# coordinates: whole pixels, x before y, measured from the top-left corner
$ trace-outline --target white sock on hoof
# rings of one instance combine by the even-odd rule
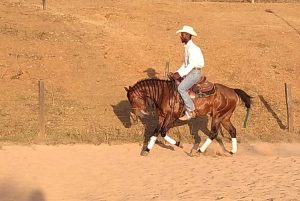
[[[232,148],[231,152],[234,153],[238,152],[237,151],[237,139],[236,138],[232,138]]]
[[[177,144],[176,143],[176,141],[167,135],[163,138],[167,141],[167,142],[173,145]]]
[[[157,137],[153,136],[150,138],[149,144],[148,142],[147,148],[150,150],[152,149],[156,141]]]
[[[200,151],[203,153],[211,143],[213,141],[209,138],[207,138],[204,144],[201,146]]]

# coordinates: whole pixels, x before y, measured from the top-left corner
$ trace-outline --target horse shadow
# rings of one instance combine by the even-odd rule
[[[113,111],[125,128],[129,128],[131,127],[130,114],[130,110],[131,106],[129,102],[130,101],[125,100],[121,100],[117,105],[111,105],[111,106],[113,109]]]
[[[153,105],[149,104],[148,103],[148,107],[151,108],[146,111],[150,111],[150,115],[145,116],[141,119],[139,119],[142,124],[143,124],[144,128],[144,138],[142,150],[146,147],[151,136],[152,136],[157,124],[157,115],[153,112],[154,110]],[[133,126],[133,125],[130,119],[130,114],[131,106],[128,100],[123,100],[118,103],[118,104],[110,106],[113,108],[113,111],[120,121],[125,128],[129,128]],[[170,147],[166,146],[161,143],[158,142],[159,145],[171,149]]]

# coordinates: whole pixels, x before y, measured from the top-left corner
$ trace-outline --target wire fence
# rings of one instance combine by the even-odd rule
[[[38,92],[32,93],[33,90],[27,93],[10,95],[7,93],[0,98],[0,141],[6,141],[31,143],[32,142],[55,143],[73,143],[84,142],[97,144],[101,143],[124,142],[141,142],[152,134],[156,126],[156,117],[154,112],[137,125],[131,125],[130,113],[131,107],[125,95],[111,94],[106,94],[99,97],[99,94],[91,92],[86,95],[78,95],[74,96],[66,95],[62,90],[47,90],[47,82],[45,82],[44,101],[43,123],[41,126],[41,119],[39,97],[39,93],[36,86],[33,88]],[[187,124],[176,123],[175,128],[172,128],[170,133],[175,138],[182,138],[188,141],[193,141],[195,136],[209,133],[210,118],[205,116],[188,122]],[[240,123],[244,118],[244,108],[236,108],[241,111],[235,113],[235,120]],[[261,106],[264,106],[272,115],[276,114],[264,99],[260,97],[257,101],[262,102]],[[263,117],[270,118],[265,114],[260,116],[253,113],[251,118],[260,121]],[[282,130],[286,129],[278,116],[276,120]],[[254,133],[258,130],[262,131],[262,127],[258,128],[255,124],[251,124]],[[266,127],[264,133],[270,133],[271,128]],[[150,106],[149,111],[154,110]],[[44,128],[44,133],[40,131]],[[114,99],[114,103],[110,102]],[[261,111],[261,108],[256,109]]]
[[[97,94],[91,93],[87,95],[74,97],[66,95],[60,91],[52,90],[47,90],[47,81],[44,89],[44,100],[43,105],[44,111],[42,117],[40,111],[39,92],[29,95],[0,97],[0,119],[1,123],[0,130],[0,141],[8,141],[26,143],[38,142],[47,143],[71,143],[84,142],[98,144],[98,143],[127,142],[141,142],[153,133],[156,126],[156,117],[154,112],[137,125],[132,125],[130,117],[131,107],[125,96],[120,96],[116,97],[117,102],[114,104],[108,104],[107,98],[116,95],[114,94],[108,94],[101,97]],[[174,130],[175,139],[181,133],[187,133],[187,139],[191,138],[189,129],[184,128]],[[44,120],[41,126],[41,118]],[[194,129],[198,126],[194,126]]]

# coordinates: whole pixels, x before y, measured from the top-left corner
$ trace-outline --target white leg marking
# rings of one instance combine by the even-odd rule
[[[201,146],[200,151],[203,153],[211,143],[213,141],[209,138],[207,138],[204,144]]]
[[[148,142],[147,148],[150,150],[152,149],[156,141],[157,137],[153,136],[150,138],[149,144]]]
[[[232,138],[232,148],[231,152],[234,153],[238,152],[237,151],[237,139],[236,138]]]
[[[176,141],[167,135],[163,138],[167,141],[167,142],[173,145],[177,144],[176,143]]]

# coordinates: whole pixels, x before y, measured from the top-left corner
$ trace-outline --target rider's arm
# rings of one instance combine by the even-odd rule
[[[182,77],[180,73],[179,72],[183,71],[185,67],[185,63],[184,62],[181,66],[176,72],[178,72],[181,77]]]

